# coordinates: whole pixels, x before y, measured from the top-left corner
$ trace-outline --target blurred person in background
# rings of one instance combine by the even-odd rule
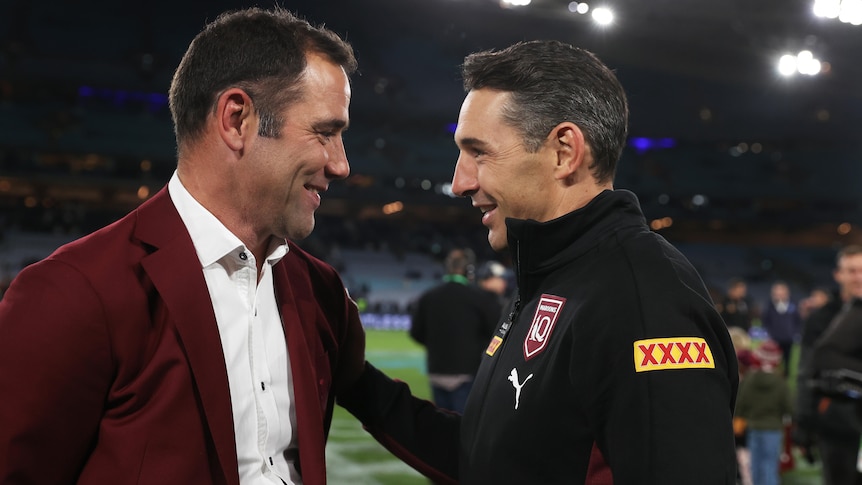
[[[807,319],[812,313],[830,302],[834,296],[834,291],[827,287],[823,286],[819,286],[813,289],[812,289],[808,296],[799,302],[799,306],[800,314],[803,320]]]
[[[769,338],[781,346],[783,374],[787,377],[790,371],[792,350],[794,345],[799,340],[802,324],[802,319],[797,304],[791,300],[790,288],[785,281],[776,281],[770,287],[770,298],[761,317],[762,326],[767,331]]]
[[[485,291],[475,286],[471,278],[475,271],[475,257],[472,250],[458,248],[449,252],[445,260],[445,274],[442,283],[428,290],[420,296],[412,313],[410,336],[426,349],[427,370],[434,403],[442,408],[462,414],[485,347],[493,332],[502,312],[502,307],[496,295]]]
[[[501,307],[505,307],[508,303],[509,289],[509,284],[506,267],[501,263],[497,261],[487,261],[478,268],[476,272],[476,281],[479,287],[496,295],[501,304]]]
[[[354,382],[364,359],[364,337],[358,314],[335,270],[295,245],[312,232],[321,196],[332,182],[350,173],[342,142],[351,96],[349,77],[357,65],[351,47],[331,31],[313,25],[280,8],[264,10],[254,8],[222,14],[194,38],[174,75],[169,96],[178,150],[177,170],[163,189],[121,220],[65,246],[19,273],[0,305],[0,483],[79,484],[223,484],[246,485],[325,484],[325,446],[336,393]]]
[[[747,283],[741,278],[732,278],[728,283],[725,295],[720,301],[717,306],[723,320],[728,327],[736,327],[741,328],[746,331],[750,330],[755,309],[752,302],[747,293]]]
[[[780,485],[779,463],[783,445],[784,425],[786,419],[793,415],[792,400],[789,386],[781,373],[782,353],[779,345],[770,339],[759,344],[754,350],[757,365],[741,380],[736,405],[736,417],[745,423],[746,442],[750,455],[751,480],[754,485]]]
[[[820,459],[823,483],[827,485],[861,483],[857,468],[860,440],[862,436],[862,422],[857,413],[857,405],[852,402],[824,396],[816,390],[814,380],[831,359],[830,354],[839,356],[846,355],[845,347],[862,344],[852,338],[845,342],[835,342],[835,337],[842,338],[847,336],[848,327],[835,331],[825,343],[819,342],[843,314],[843,321],[862,325],[862,321],[853,320],[858,311],[850,311],[853,300],[862,297],[862,245],[847,245],[837,253],[833,277],[838,286],[829,300],[804,320],[800,344],[800,354],[797,379],[797,394],[794,441],[802,450],[809,462],[816,460],[815,449]],[[815,364],[815,354],[820,355]],[[851,335],[853,328],[849,327]]]
[[[738,359],[739,379],[741,384],[746,375],[758,367],[757,359],[754,354],[751,337],[746,331],[738,327],[729,327],[728,330]],[[733,419],[740,485],[752,485],[751,468],[751,455],[747,446],[746,419],[735,415]]]
[[[526,483],[704,484],[734,485],[737,475],[732,419],[738,381],[737,360],[728,332],[699,274],[680,252],[647,225],[635,194],[613,186],[616,166],[626,142],[628,110],[625,92],[613,72],[591,53],[560,41],[522,41],[506,48],[471,54],[462,65],[466,91],[454,137],[459,150],[451,191],[472,200],[488,230],[488,240],[493,250],[510,254],[517,283],[513,299],[486,348],[463,416],[446,412],[412,396],[407,384],[389,379],[369,363],[354,389],[339,396],[339,402],[359,419],[379,442],[435,481],[466,484]]]

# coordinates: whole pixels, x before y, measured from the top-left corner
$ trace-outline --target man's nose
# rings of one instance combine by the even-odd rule
[[[458,196],[465,197],[472,195],[478,190],[478,180],[476,174],[476,164],[465,157],[462,152],[457,159],[452,181],[452,192]]]

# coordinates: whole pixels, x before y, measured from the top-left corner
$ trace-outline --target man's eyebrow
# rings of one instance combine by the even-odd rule
[[[485,148],[487,145],[487,143],[479,139],[471,137],[466,137],[464,138],[456,139],[456,144],[462,147],[481,148]]]
[[[332,118],[334,119],[325,120],[314,123],[312,126],[315,130],[339,130],[346,131],[349,125],[349,124],[346,120],[337,118]]]

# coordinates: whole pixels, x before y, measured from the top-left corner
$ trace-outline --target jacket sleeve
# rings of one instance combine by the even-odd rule
[[[634,373],[633,369],[617,377],[616,382],[606,384],[611,387],[598,403],[601,407],[594,410],[595,419],[599,426],[597,442],[613,471],[615,484],[646,484],[679,485],[694,483],[713,484],[734,484],[736,476],[735,444],[732,424],[735,400],[735,394],[724,359],[714,342],[708,342],[716,362],[715,368],[671,368]],[[656,361],[661,362],[662,357],[656,356]],[[708,476],[709,481],[700,481]]]
[[[64,263],[49,260],[31,265],[19,273],[0,303],[0,428],[0,483],[75,484],[95,439],[112,375],[111,353],[100,300],[85,277]]]
[[[689,264],[667,265],[664,258],[650,258],[648,244],[631,257],[631,278],[617,277],[614,281],[614,298],[595,298],[577,309],[592,321],[601,322],[573,335],[573,366],[569,371],[576,389],[589,389],[592,394],[585,399],[586,418],[592,425],[596,442],[612,470],[615,485],[685,485],[693,483],[713,485],[733,485],[736,481],[736,457],[733,421],[738,385],[737,359],[727,328],[714,308],[708,294]]]
[[[440,484],[456,484],[458,479],[458,460],[460,415],[437,408],[430,402],[412,396],[408,385],[391,379],[367,362],[365,370],[353,388],[338,396],[338,403],[356,417],[373,437],[394,455],[424,475]]]

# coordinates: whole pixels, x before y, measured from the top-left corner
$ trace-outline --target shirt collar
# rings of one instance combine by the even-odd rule
[[[203,206],[189,193],[180,180],[175,170],[168,184],[169,194],[191,237],[202,267],[206,267],[230,254],[249,251],[243,242],[227,228],[208,210]],[[288,248],[286,241],[273,238],[268,248],[266,260],[271,264],[275,264],[287,254]]]

